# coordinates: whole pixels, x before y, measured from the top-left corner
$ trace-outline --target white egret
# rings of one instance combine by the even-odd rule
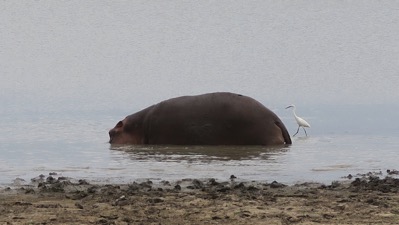
[[[286,107],[286,109],[290,108],[294,109],[292,110],[295,118],[298,125],[298,127],[297,132],[292,136],[295,136],[299,131],[300,127],[302,127],[305,132],[305,133],[307,137],[307,134],[305,128],[305,127],[309,127],[310,129],[310,124],[302,118],[297,116],[295,111],[296,109],[295,105],[290,105]]]

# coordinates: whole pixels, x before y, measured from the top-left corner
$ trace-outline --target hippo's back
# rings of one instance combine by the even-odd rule
[[[145,121],[146,137],[148,144],[167,144],[190,145],[256,145],[291,144],[288,132],[282,122],[275,114],[260,103],[252,98],[236,94],[222,92],[220,93],[213,93],[194,96],[184,96],[167,100],[153,106],[151,110],[149,111]]]

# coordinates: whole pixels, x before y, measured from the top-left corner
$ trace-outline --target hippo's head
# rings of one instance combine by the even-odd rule
[[[138,124],[134,123],[128,118],[130,117],[128,117],[123,120],[118,122],[115,127],[110,130],[109,133],[110,138],[109,143],[112,144],[143,144],[143,139],[141,133],[138,128]]]

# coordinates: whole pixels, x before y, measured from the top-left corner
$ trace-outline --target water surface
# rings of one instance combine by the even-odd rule
[[[129,182],[137,179],[228,178],[233,174],[241,179],[289,182],[312,181],[330,182],[346,175],[397,168],[399,139],[399,125],[396,114],[399,110],[399,12],[399,2],[395,1],[298,1],[294,2],[282,1],[169,1],[85,2],[73,0],[69,1],[1,1],[0,9],[0,184],[11,184],[16,177],[29,181],[32,177],[53,172],[66,176],[102,181]],[[295,104],[299,115],[305,118],[312,126],[308,131],[309,137],[304,137],[303,131],[294,138],[292,146],[280,148],[240,147],[141,146],[109,149],[107,131],[127,115],[163,100],[176,96],[201,94],[215,91],[229,91],[251,96],[278,114],[293,135],[297,128],[291,111],[285,110],[286,105]]]
[[[308,130],[309,136],[305,136],[301,129],[297,137],[293,137],[293,144],[289,146],[274,147],[254,146],[110,146],[107,142],[107,124],[111,122],[112,118],[91,118],[88,114],[85,118],[76,117],[67,121],[67,116],[61,120],[38,119],[30,122],[8,123],[1,138],[0,170],[2,175],[0,181],[3,185],[12,183],[15,178],[22,178],[27,182],[41,174],[47,175],[51,172],[55,172],[60,176],[64,176],[87,179],[98,182],[129,182],[148,179],[157,180],[174,180],[184,178],[215,178],[223,180],[227,179],[232,175],[244,180],[273,181],[292,183],[313,181],[318,182],[329,182],[340,179],[345,175],[397,169],[397,152],[399,148],[399,142],[398,135],[386,132],[383,136],[368,132],[357,134],[345,133],[345,128],[342,132],[332,133],[317,133],[317,126]],[[293,118],[287,119],[288,124],[294,123]],[[14,133],[19,135],[6,136],[5,133]],[[296,131],[295,126],[289,126],[292,132]]]

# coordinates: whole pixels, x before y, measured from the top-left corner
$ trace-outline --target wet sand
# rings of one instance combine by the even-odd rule
[[[306,183],[288,186],[277,182],[268,183],[260,182],[240,182],[238,178],[232,177],[223,181],[212,179],[186,179],[172,182],[164,181],[154,183],[150,181],[125,184],[91,184],[85,180],[77,180],[53,175],[43,176],[33,180],[33,184],[0,188],[0,224],[184,224],[338,224],[399,224],[399,179],[389,175],[384,178],[371,174],[355,177],[349,176],[347,181],[335,182],[328,185],[315,183]]]

